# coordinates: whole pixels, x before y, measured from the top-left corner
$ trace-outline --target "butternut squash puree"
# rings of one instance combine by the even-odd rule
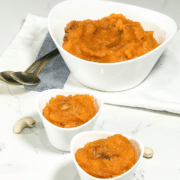
[[[143,27],[142,27],[140,22],[135,22],[128,19],[121,14],[112,14],[109,16],[103,18],[99,20],[92,20],[88,19],[83,21],[78,21],[72,20],[74,21],[69,22],[65,28],[65,32],[64,41],[62,45],[63,48],[70,53],[75,56],[88,61],[103,63],[111,63],[124,61],[132,59],[140,56],[145,54],[154,49],[159,45],[153,36],[154,31],[144,31]]]
[[[72,95],[68,96],[58,95],[54,98],[52,97],[43,110],[43,114],[46,119],[53,124],[60,127],[65,128],[71,128],[79,126],[87,122],[92,118],[94,117],[98,110],[96,106],[95,105],[95,101],[93,97],[94,96],[86,95],[87,94],[81,95],[77,94],[73,96]]]
[[[77,162],[81,168],[89,174],[95,177],[100,178],[111,178],[122,174],[129,170],[136,162],[135,155],[135,150],[130,141],[125,137],[119,134],[116,134],[116,135],[108,137],[107,139],[101,139],[88,143],[82,148],[77,150],[75,154],[75,157]]]

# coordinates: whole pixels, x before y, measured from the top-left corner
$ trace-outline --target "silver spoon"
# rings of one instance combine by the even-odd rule
[[[43,59],[39,66],[36,69],[33,73],[23,72],[13,72],[10,76],[19,83],[23,85],[36,85],[40,82],[40,78],[39,80],[38,75],[45,65],[51,60],[59,54],[59,53],[58,49],[56,49],[54,50],[41,58],[39,59]]]
[[[6,83],[13,85],[18,85],[16,86],[23,85],[13,79],[11,76],[11,73],[12,75],[13,71],[3,71],[5,72],[0,72],[0,80]],[[37,66],[41,63],[42,59],[40,59],[36,61],[24,72],[29,73]]]

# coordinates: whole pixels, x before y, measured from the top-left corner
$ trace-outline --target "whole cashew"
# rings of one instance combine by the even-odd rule
[[[36,122],[35,121],[32,117],[25,117],[21,119],[15,124],[14,129],[14,133],[16,134],[20,134],[22,130],[26,127],[30,127],[30,128],[34,127]]]
[[[148,158],[152,158],[154,154],[153,150],[152,149],[148,147],[144,147],[144,153],[143,157]]]

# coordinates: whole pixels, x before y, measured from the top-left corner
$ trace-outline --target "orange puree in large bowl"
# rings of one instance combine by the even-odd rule
[[[135,150],[130,141],[125,137],[119,134],[116,134],[116,135],[108,137],[107,139],[101,139],[88,143],[82,148],[77,150],[75,154],[75,157],[77,162],[82,169],[89,174],[97,178],[110,178],[115,177],[124,173],[130,169],[136,162],[135,154]]]
[[[159,46],[159,45],[153,36],[154,31],[144,31],[143,27],[142,27],[140,22],[135,22],[126,18],[126,17],[121,14],[112,14],[109,16],[103,18],[99,20],[92,20],[88,19],[83,21],[78,21],[72,20],[74,21],[69,22],[65,28],[65,32],[64,41],[62,45],[63,48],[70,53],[75,56],[82,59],[93,62],[106,63],[111,63],[124,61],[132,59],[138,57],[147,53]]]
[[[98,110],[95,102],[94,97],[86,94],[82,94],[82,95],[77,94],[73,96],[71,95],[68,96],[58,95],[54,98],[54,97],[51,98],[43,110],[43,114],[46,119],[53,124],[60,127],[65,128],[71,128],[79,126],[87,122],[92,118],[94,117]]]

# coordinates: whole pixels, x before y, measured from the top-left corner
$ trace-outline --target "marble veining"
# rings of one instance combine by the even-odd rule
[[[167,1],[169,0],[164,0],[163,4],[162,9],[165,9],[169,2]]]
[[[37,155],[39,153],[37,149],[36,148],[38,147],[34,146],[34,150]]]
[[[129,133],[133,134],[137,134],[140,130],[140,127],[142,123],[138,124],[136,128],[132,131]]]
[[[16,99],[18,103],[17,102],[18,107],[17,105],[18,108],[17,113],[21,114],[21,110],[19,98],[17,96],[13,97]]]
[[[140,169],[136,171],[133,176],[133,180],[145,180],[144,174],[144,170],[142,169]]]
[[[7,166],[14,166],[11,164],[7,164]]]
[[[140,132],[140,131],[146,129],[144,128],[148,128],[152,126],[152,124],[147,124],[149,125],[142,126],[142,122],[140,123],[136,126],[137,127],[133,129],[135,130],[129,132],[134,135]]]
[[[21,110],[19,97],[15,95],[12,91],[10,87],[12,86],[9,85],[4,83],[7,91],[9,91],[6,93],[9,93],[13,98],[15,101],[18,115],[19,114],[21,114]],[[16,104],[16,102],[17,102],[17,103]],[[10,105],[11,105],[11,104],[10,103]]]
[[[5,149],[5,143],[1,143],[3,144],[0,144],[0,152]]]
[[[39,137],[39,134],[32,129],[34,128],[30,128],[30,131],[34,134]]]
[[[104,129],[105,119],[98,127],[103,130]]]

